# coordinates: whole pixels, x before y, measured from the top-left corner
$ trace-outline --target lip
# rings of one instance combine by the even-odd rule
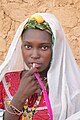
[[[41,63],[37,63],[33,62],[33,63],[29,63],[32,68],[34,63],[35,65],[36,69],[37,68],[41,67]]]

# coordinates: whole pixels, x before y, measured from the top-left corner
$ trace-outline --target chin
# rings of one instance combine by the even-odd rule
[[[43,73],[43,74],[48,70],[44,69],[40,69],[40,71],[38,68],[38,73]]]
[[[44,70],[37,68],[37,72],[40,73],[44,71]]]
[[[44,69],[38,69],[38,73],[43,74],[47,73],[49,69],[49,67],[48,67]]]

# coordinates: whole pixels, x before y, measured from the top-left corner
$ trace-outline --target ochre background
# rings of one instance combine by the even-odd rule
[[[17,29],[21,22],[22,22],[28,17],[32,14],[36,12],[50,12],[54,14],[58,19],[63,27],[66,37],[68,40],[70,46],[74,55],[75,59],[80,67],[80,0],[0,0],[0,64],[2,63],[5,58],[7,52],[12,40],[15,33]]]

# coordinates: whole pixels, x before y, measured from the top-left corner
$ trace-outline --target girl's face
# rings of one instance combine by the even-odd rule
[[[49,68],[50,64],[50,62],[52,54],[52,39],[51,35],[47,32],[37,29],[29,29],[31,30],[27,30],[23,33],[22,40],[22,44],[21,49],[22,47],[22,53],[24,61],[29,68],[30,68],[34,65],[32,64],[35,63],[35,66],[38,70],[38,72],[41,72]]]

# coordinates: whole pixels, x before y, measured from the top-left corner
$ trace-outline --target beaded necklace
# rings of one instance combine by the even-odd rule
[[[37,112],[36,108],[39,104],[42,96],[42,92],[39,94],[38,95],[36,93],[24,102],[26,101],[24,107],[23,107],[23,115],[22,115],[22,120],[32,120],[33,115]],[[48,88],[48,83],[46,81],[45,88],[47,89]],[[47,78],[45,78],[44,80],[47,80]],[[43,80],[43,79],[42,79]]]

